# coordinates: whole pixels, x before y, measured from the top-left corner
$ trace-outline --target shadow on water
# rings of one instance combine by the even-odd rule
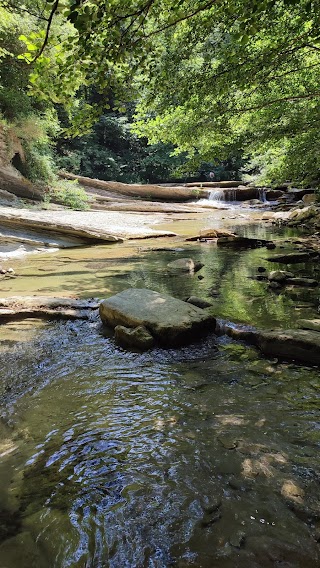
[[[154,349],[143,354],[121,350],[96,321],[43,323],[35,321],[6,324],[1,332],[2,399],[7,403],[1,428],[0,461],[0,560],[5,568],[91,568],[196,567],[211,568],[269,568],[277,566],[312,568],[319,565],[318,546],[320,513],[319,484],[319,372],[315,369],[263,358],[251,347],[211,335],[193,346],[175,350]],[[266,284],[253,278],[272,252],[264,250],[223,250],[205,243],[187,246],[185,251],[148,251],[127,255],[121,265],[109,258],[104,246],[77,255],[60,283],[60,295],[72,286],[71,278],[80,278],[72,284],[84,296],[97,285],[97,295],[112,294],[130,286],[147,287],[183,298],[192,294],[211,299],[217,316],[261,326],[294,325],[298,304],[287,289],[278,294],[266,290]],[[168,262],[188,255],[204,263],[201,281],[196,275],[170,276],[165,268]],[[311,293],[300,303],[299,315],[314,313],[317,297]],[[64,268],[53,260],[47,286],[53,291]],[[84,278],[82,263],[94,269]],[[292,268],[299,274],[310,269],[300,265]]]

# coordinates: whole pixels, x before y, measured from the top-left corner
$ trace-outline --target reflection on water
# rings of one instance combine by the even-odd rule
[[[319,370],[260,357],[255,350],[225,338],[216,339],[213,335],[196,345],[178,350],[154,349],[146,353],[125,352],[103,333],[98,320],[90,322],[25,323],[4,325],[1,335],[2,394],[8,404],[1,431],[0,458],[0,565],[7,568],[140,567],[268,568],[278,566],[312,568],[319,565],[317,542],[320,516],[319,483]],[[187,246],[187,254],[205,263],[200,281],[197,276],[172,277],[166,273],[166,263],[187,255],[183,252],[142,250],[141,243],[119,260],[119,249],[104,247],[71,252],[71,260],[65,262],[65,252],[40,262],[40,268],[50,269],[50,276],[36,272],[39,283],[57,294],[59,277],[61,294],[78,291],[84,296],[97,288],[96,295],[110,294],[130,286],[144,286],[183,298],[192,294],[211,299],[215,313],[224,318],[267,327],[277,324],[294,326],[298,305],[299,316],[315,312],[316,292],[304,291],[298,301],[289,290],[276,294],[266,290],[266,284],[253,278],[271,252],[261,249],[246,251],[223,250],[206,243]],[[35,277],[36,265],[29,266],[17,287]],[[29,392],[15,403],[10,392],[19,386]],[[294,266],[296,273],[308,272],[308,266]]]

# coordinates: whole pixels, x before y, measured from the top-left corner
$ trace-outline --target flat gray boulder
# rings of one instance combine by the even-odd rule
[[[200,308],[165,294],[161,294],[152,290],[131,288],[102,301],[99,308],[100,316],[103,323],[113,328],[120,325],[132,328],[144,326],[161,345],[168,346],[173,346],[185,344],[196,340],[202,335],[215,329],[215,318]]]

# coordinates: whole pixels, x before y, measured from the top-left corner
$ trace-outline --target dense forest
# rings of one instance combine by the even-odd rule
[[[53,183],[59,167],[88,176],[128,182],[157,182],[196,177],[205,179],[214,170],[217,179],[234,179],[241,175],[265,184],[277,185],[289,180],[305,185],[318,185],[320,164],[318,148],[319,142],[320,16],[315,2],[304,0],[225,1],[209,0],[129,0],[125,3],[118,0],[66,0],[46,1],[0,0],[0,117],[2,130],[22,140],[26,161],[15,165],[31,180]]]

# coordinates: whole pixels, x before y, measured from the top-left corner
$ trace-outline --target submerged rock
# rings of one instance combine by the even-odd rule
[[[298,253],[278,254],[273,256],[266,259],[270,262],[274,262],[287,264],[300,263],[304,263],[309,261],[312,254],[305,252],[296,252]]]
[[[314,287],[318,286],[318,281],[314,279],[302,277],[295,277],[291,278],[291,277],[287,279],[285,283],[289,285],[301,286],[310,287]]]
[[[146,289],[137,289],[131,288],[102,301],[99,309],[102,322],[113,328],[120,325],[132,328],[140,326],[144,326],[160,344],[167,346],[181,345],[196,340],[205,333],[215,329],[215,318],[210,314],[197,307],[167,295]]]
[[[314,365],[320,365],[320,335],[319,331],[302,329],[295,329],[283,330],[279,329],[273,330],[260,330],[227,322],[219,322],[216,328],[216,332],[219,336],[225,334],[236,340],[244,341],[259,348],[265,355],[301,361],[308,364]]]
[[[193,259],[189,258],[182,258],[171,262],[167,264],[167,266],[170,272],[175,273],[190,273],[192,274],[198,271],[204,266],[201,262],[195,261]]]
[[[230,246],[238,248],[253,248],[266,247],[270,248],[276,247],[272,242],[262,239],[250,238],[233,235],[234,236],[220,237],[217,240],[217,244],[224,246]]]
[[[240,549],[245,543],[245,538],[246,536],[244,532],[242,531],[237,531],[236,533],[231,536],[229,540],[230,544],[232,547]]]

